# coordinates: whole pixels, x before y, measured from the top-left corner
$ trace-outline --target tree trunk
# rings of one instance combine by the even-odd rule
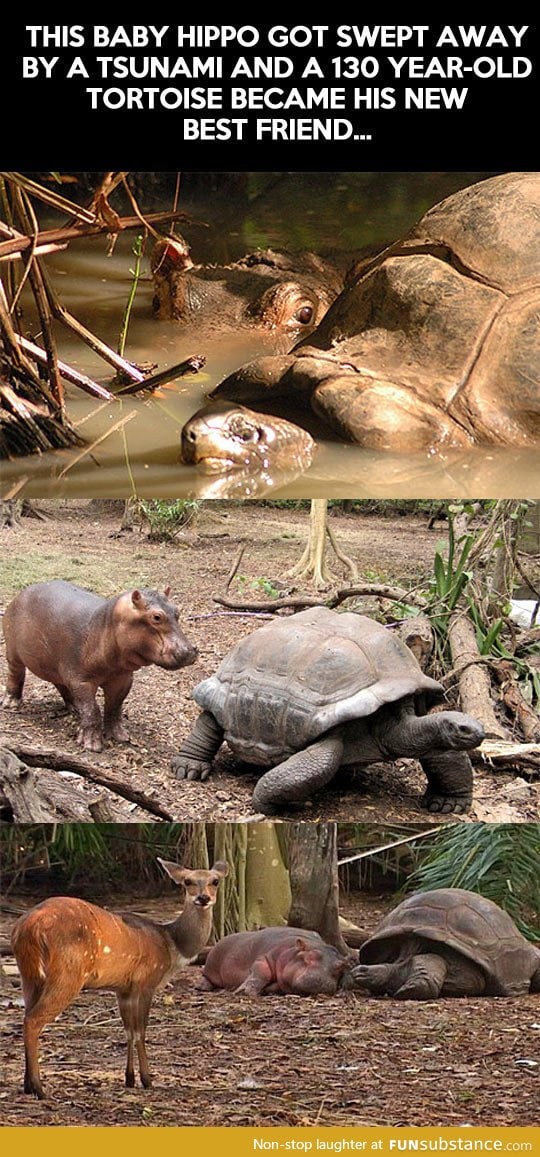
[[[479,662],[480,658],[474,627],[472,623],[464,611],[460,611],[451,616],[448,627],[448,636],[454,669],[458,675],[461,709],[483,724],[487,737],[508,739],[507,733],[496,717],[492,703],[490,677],[487,668]]]
[[[357,570],[353,561],[342,553],[338,547],[333,533],[327,523],[328,499],[312,499],[310,509],[310,524],[308,541],[298,564],[287,572],[287,576],[307,580],[311,579],[316,589],[326,588],[337,579],[328,568],[325,555],[325,545],[327,534],[336,556],[344,565],[354,580],[357,576]]]
[[[230,872],[218,894],[214,917],[215,928],[219,938],[229,933],[285,924],[290,903],[290,890],[287,870],[283,861],[274,822],[262,822],[251,825],[240,823],[219,823],[214,826],[214,859],[225,859],[229,864]]]
[[[292,899],[288,920],[289,926],[316,930],[328,944],[329,942],[346,955],[347,946],[340,930],[338,904],[339,891],[337,859],[337,826],[333,823],[323,823],[317,824],[304,822],[288,824],[288,857]]]
[[[308,540],[306,546],[298,564],[289,571],[288,575],[301,579],[308,579],[312,578],[313,584],[317,589],[330,585],[334,577],[327,568],[325,557],[325,544],[328,499],[311,499],[310,522]]]

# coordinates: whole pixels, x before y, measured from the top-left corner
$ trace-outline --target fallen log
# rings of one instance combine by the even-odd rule
[[[518,768],[521,774],[531,777],[535,773],[540,773],[540,743],[514,743],[510,741],[498,741],[487,739],[479,747],[469,752],[472,762],[481,764],[485,768],[487,764],[496,768]]]
[[[504,703],[515,718],[526,741],[531,742],[540,742],[540,718],[523,696],[521,692],[516,674],[511,661],[507,660],[499,660],[492,665],[501,688],[501,692]]]
[[[173,815],[143,792],[118,779],[103,769],[94,767],[82,759],[60,751],[30,748],[17,744],[10,744],[10,750],[31,767],[41,767],[71,772],[109,789],[109,790],[126,799],[161,819],[174,820]]]
[[[14,822],[23,823],[93,822],[93,818],[88,803],[79,791],[52,772],[42,769],[38,772],[33,770],[10,749],[2,748],[0,752],[0,799],[4,808],[9,808]],[[116,821],[124,819],[116,812]]]
[[[451,616],[448,626],[448,636],[454,669],[458,678],[461,709],[483,724],[487,738],[508,739],[507,732],[496,717],[491,696],[491,684],[489,674],[481,660],[473,624],[465,612],[461,610]]]

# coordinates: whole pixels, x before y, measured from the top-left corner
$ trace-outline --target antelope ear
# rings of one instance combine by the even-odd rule
[[[168,598],[171,592],[171,587],[172,586],[168,585],[164,587],[164,594],[166,598]]]
[[[155,857],[164,870],[175,883],[180,884],[184,882],[185,876],[188,870],[181,866],[171,861],[165,860],[160,857]]]
[[[226,877],[229,873],[229,866],[227,862],[223,861],[217,861],[212,867],[211,871],[214,871],[223,877]]]

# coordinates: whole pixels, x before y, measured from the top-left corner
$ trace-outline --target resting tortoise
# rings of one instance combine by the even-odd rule
[[[449,197],[427,212],[407,237],[358,269],[312,335],[287,355],[263,357],[239,369],[216,388],[213,396],[272,408],[274,398],[303,399],[343,438],[371,449],[405,452],[499,444],[520,447],[536,445],[540,434],[540,173],[508,173],[482,181]]]
[[[351,975],[354,982],[376,994],[386,993],[399,999],[433,999],[439,996],[518,996],[531,992],[540,992],[540,950],[524,938],[507,912],[482,895],[458,888],[445,888],[412,895],[384,918],[374,935],[363,944],[359,951],[360,964],[353,969]]]
[[[483,728],[474,718],[454,710],[422,715],[425,705],[444,697],[441,685],[424,674],[412,652],[393,632],[368,617],[316,607],[287,618],[274,620],[240,641],[225,658],[216,673],[196,686],[192,695],[203,711],[171,765],[178,779],[207,779],[212,761],[224,738],[234,753],[248,763],[270,768],[257,783],[252,801],[257,810],[270,814],[281,805],[303,801],[329,783],[342,764],[365,763],[407,757],[419,759],[429,783],[422,804],[432,812],[464,812],[470,808],[472,793],[472,767],[466,751],[483,741]]]

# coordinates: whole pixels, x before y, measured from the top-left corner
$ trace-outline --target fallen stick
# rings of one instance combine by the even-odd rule
[[[35,240],[36,246],[67,242],[83,237],[96,235],[110,232],[110,226],[104,223],[91,222],[84,224],[59,227],[41,231],[34,237],[17,237],[0,243],[0,259],[11,254],[18,254],[33,246]],[[206,222],[192,220],[185,212],[160,212],[147,215],[146,219],[150,222],[156,224],[172,221],[186,220],[193,224],[206,228]],[[126,217],[119,218],[119,227],[121,231],[141,226],[140,218],[134,215]]]
[[[366,583],[340,589],[326,596],[322,595],[318,597],[300,595],[285,598],[251,602],[231,599],[225,596],[213,596],[213,601],[232,609],[253,611],[266,610],[272,611],[288,607],[292,608],[322,606],[333,608],[348,598],[358,596],[375,596],[398,602],[403,602],[424,608],[427,602],[424,598],[402,588],[389,586],[385,584]]]
[[[487,739],[478,748],[471,750],[469,754],[472,761],[484,765],[489,764],[495,767],[513,767],[517,766],[523,771],[536,772],[540,771],[540,743],[521,743],[506,742]]]
[[[523,736],[527,742],[540,742],[540,718],[523,696],[511,661],[507,660],[500,660],[493,664],[495,675],[500,685],[503,701],[514,716],[519,725]]]
[[[123,396],[145,390],[154,390],[163,384],[191,373],[196,373],[205,365],[206,359],[203,355],[192,355],[183,361],[167,369],[143,378],[140,382],[121,387],[116,396]]]
[[[58,366],[61,376],[90,395],[106,401],[115,401],[115,395],[105,388],[86,376],[73,369],[59,359]],[[24,337],[17,335],[16,341],[21,347],[33,360],[42,365],[47,365],[47,357],[45,351]]]
[[[93,767],[84,760],[56,750],[50,750],[31,748],[11,743],[10,750],[28,765],[32,767],[42,767],[71,772],[109,789],[113,792],[162,819],[171,821],[174,817],[146,794],[113,776],[104,770]]]
[[[107,438],[119,429],[123,427],[136,416],[137,411],[131,411],[128,415],[117,422],[106,431],[90,445],[86,447],[73,458],[60,473],[57,478],[62,479],[80,460],[90,453]]]

